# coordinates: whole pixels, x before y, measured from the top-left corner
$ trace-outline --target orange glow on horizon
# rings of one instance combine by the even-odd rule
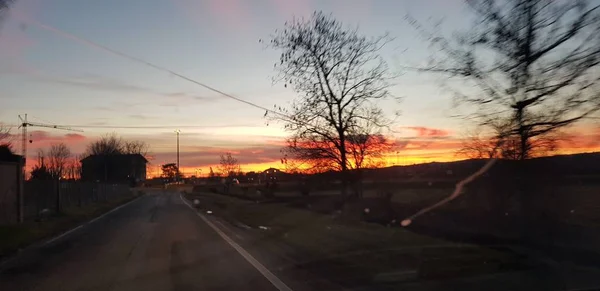
[[[456,149],[432,150],[420,149],[422,150],[409,149],[398,152],[391,152],[385,155],[380,162],[380,167],[403,166],[427,163],[436,162],[449,162],[463,160],[468,158],[456,154]],[[246,173],[252,171],[257,172],[261,172],[269,168],[276,168],[285,172],[287,167],[278,160],[270,162],[247,164],[240,164],[242,172]],[[218,163],[211,165],[202,165],[198,167],[182,167],[182,172],[185,177],[197,176],[200,177],[207,177],[211,166],[215,173],[218,173]],[[600,146],[596,147],[567,147],[556,150],[550,155],[561,155],[582,153],[591,152],[600,152]],[[160,165],[148,166],[147,175],[148,178],[160,177]]]

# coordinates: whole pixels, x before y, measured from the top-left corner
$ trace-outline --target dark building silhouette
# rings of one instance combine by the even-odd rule
[[[146,180],[146,169],[147,159],[139,154],[121,154],[117,155],[91,155],[81,160],[82,170],[81,179],[85,181],[93,181],[119,183],[129,183],[134,184]]]
[[[286,179],[286,178],[290,175],[278,169],[274,168],[269,168],[260,173],[259,177],[262,182],[277,181],[282,181]]]

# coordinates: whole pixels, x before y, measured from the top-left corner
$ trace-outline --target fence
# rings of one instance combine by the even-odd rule
[[[129,186],[120,184],[106,184],[91,182],[42,180],[37,181],[32,181],[24,182],[24,219],[29,220],[37,218],[42,211],[53,212],[57,212],[63,209],[75,207],[82,207],[99,202],[104,202],[117,199],[131,194]]]

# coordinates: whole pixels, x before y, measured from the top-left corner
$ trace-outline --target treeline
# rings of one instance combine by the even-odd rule
[[[31,170],[31,179],[60,179],[77,180],[81,178],[81,160],[91,155],[111,155],[134,154],[139,154],[143,156],[147,156],[149,149],[149,145],[145,142],[137,140],[126,140],[114,134],[108,134],[88,144],[84,153],[75,155],[65,143],[58,143],[52,144],[47,150],[41,149],[38,150],[36,163]]]

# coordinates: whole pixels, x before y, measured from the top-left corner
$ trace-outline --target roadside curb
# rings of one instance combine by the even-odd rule
[[[115,211],[133,203],[146,195],[145,193],[104,213],[100,215],[82,223],[72,228],[49,238],[44,239],[40,241],[35,242],[23,248],[16,251],[12,254],[7,255],[5,259],[0,259],[0,273],[3,271],[7,264],[17,259],[22,255],[28,252],[51,244],[97,221],[111,213]]]

